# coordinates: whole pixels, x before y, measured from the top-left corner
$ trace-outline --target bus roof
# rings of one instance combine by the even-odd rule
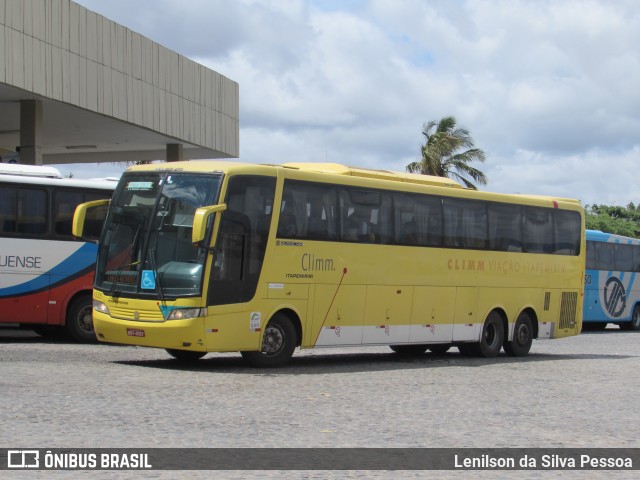
[[[597,230],[586,229],[586,239],[592,241],[606,242],[621,243],[636,244],[640,244],[640,239],[604,232]]]
[[[458,183],[448,178],[417,174],[353,167],[332,163],[313,163],[293,162],[281,164],[256,164],[225,160],[190,160],[175,162],[138,165],[129,167],[126,172],[162,171],[214,173],[213,172],[236,174],[241,173],[270,174],[274,175],[278,169],[283,170],[305,172],[315,172],[327,175],[348,176],[356,178],[392,182],[398,182],[411,185],[444,188],[441,193],[446,194],[448,188],[451,196],[461,196],[501,202],[519,203],[526,201],[527,204],[558,208],[567,208],[573,210],[583,210],[578,200],[559,197],[519,194],[507,194],[475,190],[464,188]]]
[[[34,177],[53,178],[63,178],[58,169],[48,166],[40,166],[16,164],[8,164],[0,163],[0,174]]]
[[[301,170],[342,175],[348,175],[358,177],[388,180],[399,182],[413,183],[427,185],[456,188],[463,188],[460,184],[448,178],[434,176],[400,172],[396,172],[385,170],[370,169],[346,166],[340,164],[330,163],[297,163],[286,163],[281,166],[285,167],[298,169]]]
[[[51,186],[72,188],[85,189],[93,189],[113,191],[118,183],[112,179],[84,179],[30,176],[26,175],[11,175],[2,173],[0,176],[0,183],[5,183],[40,186]]]

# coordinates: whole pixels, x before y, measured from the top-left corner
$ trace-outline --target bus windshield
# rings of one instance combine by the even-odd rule
[[[191,236],[194,213],[197,208],[216,203],[222,175],[167,172],[142,172],[138,173],[125,173],[114,195],[103,233],[95,277],[95,287],[111,295],[133,297],[152,295],[161,299],[200,294],[206,254],[205,250],[192,245]]]

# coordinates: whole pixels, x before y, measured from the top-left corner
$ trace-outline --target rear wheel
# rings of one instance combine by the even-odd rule
[[[92,297],[88,295],[84,295],[74,300],[68,308],[66,319],[65,328],[70,337],[74,340],[81,343],[96,343],[97,341],[93,325],[92,314],[93,309],[92,304]]]
[[[504,350],[508,355],[518,357],[526,356],[529,352],[532,344],[533,336],[533,332],[532,321],[527,313],[523,312],[519,316],[514,326],[513,336],[511,341],[505,341],[504,346]]]
[[[424,354],[427,349],[427,345],[419,344],[415,345],[390,345],[391,350],[400,355],[405,356],[415,356],[419,355]]]
[[[261,368],[270,368],[282,366],[290,360],[297,345],[297,336],[295,328],[290,320],[287,316],[280,314],[276,314],[267,325],[264,332],[261,351],[247,351],[241,352],[242,357],[253,366]]]
[[[625,322],[620,324],[620,328],[624,330],[632,331],[636,331],[640,330],[640,305],[635,305],[633,310],[632,317],[630,322]]]
[[[194,362],[198,360],[204,356],[208,352],[202,352],[185,350],[175,349],[166,349],[167,353],[176,359],[183,362]]]

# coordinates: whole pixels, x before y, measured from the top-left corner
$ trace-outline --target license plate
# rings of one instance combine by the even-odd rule
[[[127,330],[127,334],[128,336],[139,337],[145,337],[145,333],[144,330],[138,329],[128,328]]]

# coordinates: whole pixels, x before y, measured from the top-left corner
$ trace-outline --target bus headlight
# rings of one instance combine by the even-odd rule
[[[181,320],[195,318],[206,315],[206,308],[179,308],[177,309],[172,309],[168,316],[166,320]]]
[[[97,311],[98,312],[103,313],[110,316],[110,312],[107,306],[107,305],[102,302],[95,300],[93,300],[93,309]]]

